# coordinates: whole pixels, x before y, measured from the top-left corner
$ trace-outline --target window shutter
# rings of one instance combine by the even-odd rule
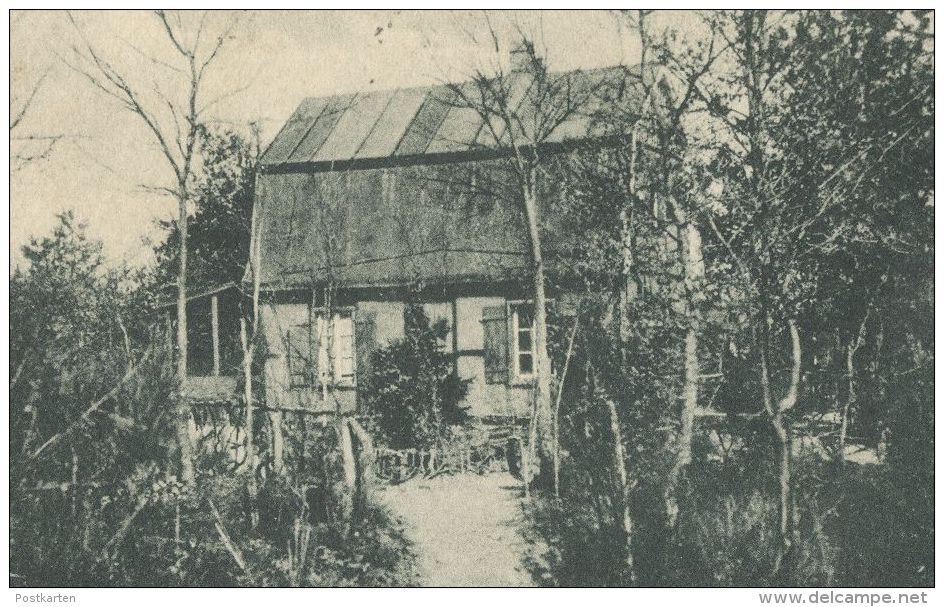
[[[290,384],[294,387],[298,387],[312,385],[312,377],[317,378],[317,347],[313,347],[312,341],[313,337],[310,325],[296,325],[285,332],[284,342],[286,347],[287,366],[290,374]]]
[[[370,357],[372,353],[376,348],[375,330],[376,320],[376,314],[374,311],[362,310],[357,310],[355,314],[354,341],[356,362],[355,363],[355,382],[369,372],[370,368]]]
[[[506,312],[506,307],[502,306],[487,306],[482,308],[482,317],[484,341],[483,345],[484,351],[485,383],[490,384],[499,384],[506,383],[508,379],[508,336]]]
[[[308,369],[309,375],[309,385],[316,387],[320,387],[321,383],[321,379],[319,366],[320,362],[320,339],[318,317],[314,312],[310,312],[310,319],[308,327],[309,361]]]

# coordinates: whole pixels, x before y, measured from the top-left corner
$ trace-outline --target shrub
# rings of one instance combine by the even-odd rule
[[[412,305],[407,307],[404,337],[373,353],[369,372],[360,385],[361,397],[373,429],[391,448],[427,448],[436,444],[444,435],[450,426],[461,424],[466,418],[466,413],[459,405],[467,392],[470,381],[459,378],[455,371],[452,359],[444,350],[443,341],[448,333],[448,327],[444,320],[431,325],[421,306]]]

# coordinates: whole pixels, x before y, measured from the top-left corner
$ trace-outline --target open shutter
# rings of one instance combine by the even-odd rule
[[[320,347],[321,333],[321,323],[319,315],[314,311],[310,311],[308,332],[309,340],[309,382],[312,387],[321,387],[320,363],[321,361]]]
[[[485,380],[486,384],[499,384],[506,383],[508,379],[508,337],[506,311],[505,305],[499,306],[487,306],[482,308],[483,337]]]
[[[358,309],[355,314],[354,340],[356,353],[355,374],[356,381],[364,377],[370,370],[370,359],[371,355],[376,348],[375,330],[376,322],[376,314],[374,311],[362,310]]]
[[[298,387],[311,385],[312,379],[312,366],[317,366],[317,357],[312,354],[318,350],[312,348],[312,336],[309,324],[295,325],[285,332],[285,340],[287,363],[290,375],[290,383],[292,387]]]

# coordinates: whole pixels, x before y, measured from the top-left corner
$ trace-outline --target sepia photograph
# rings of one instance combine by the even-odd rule
[[[9,29],[8,527],[10,596],[17,602],[74,602],[84,588],[503,587],[749,589],[746,604],[926,604],[935,584],[934,12],[930,10],[547,10],[9,10]]]

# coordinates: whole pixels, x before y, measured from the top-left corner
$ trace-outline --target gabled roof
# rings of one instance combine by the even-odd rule
[[[465,95],[475,96],[474,83],[467,82],[456,85],[437,85],[304,99],[264,154],[261,161],[264,170],[276,172],[286,167],[312,166],[330,168],[333,163],[366,160],[393,159],[403,160],[426,156],[453,154],[497,147],[494,138],[475,109],[463,107],[456,89]],[[552,144],[584,139],[602,134],[604,126],[594,122],[593,113],[616,88],[621,98],[639,96],[637,71],[618,66],[553,74],[552,79],[576,90],[601,90],[600,94],[556,128],[545,143]],[[522,104],[533,81],[527,73],[514,72],[506,77],[512,104]]]
[[[304,288],[327,280],[344,287],[373,287],[427,283],[488,282],[525,279],[531,268],[527,227],[522,210],[510,198],[471,196],[460,175],[469,171],[500,172],[505,164],[495,158],[504,153],[476,111],[457,102],[455,88],[445,85],[305,99],[265,152],[256,197],[255,238],[261,239],[260,281],[267,290]],[[608,126],[596,116],[607,103],[642,104],[637,71],[619,67],[554,74],[554,79],[576,90],[593,90],[590,101],[556,127],[544,143],[560,145],[608,135]],[[505,86],[520,115],[527,116],[526,100],[532,78],[521,72],[513,72]],[[548,201],[561,193],[560,183],[543,183]],[[464,83],[459,92],[473,94],[472,84]],[[544,213],[545,224],[554,221],[554,212]],[[327,214],[334,225],[325,226]]]

